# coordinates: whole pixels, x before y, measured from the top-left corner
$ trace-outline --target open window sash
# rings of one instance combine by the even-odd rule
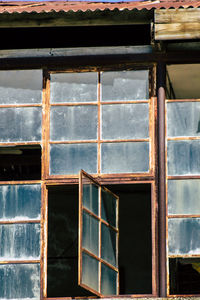
[[[119,295],[119,279],[118,256],[118,242],[119,238],[118,217],[119,197],[114,194],[105,187],[100,185],[98,181],[81,169],[79,180],[79,231],[78,268],[78,284],[87,290],[99,296],[108,295]]]

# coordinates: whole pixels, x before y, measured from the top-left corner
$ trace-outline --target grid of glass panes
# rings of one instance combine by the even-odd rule
[[[174,287],[172,283],[174,274],[171,270],[177,263],[175,259],[179,259],[179,263],[183,265],[189,262],[196,262],[194,261],[189,261],[187,257],[200,257],[200,171],[200,132],[199,128],[200,120],[200,104],[199,100],[184,100],[166,100],[167,120],[167,191],[168,213],[168,243],[169,271],[171,278],[169,278],[171,285],[168,294],[173,294]],[[176,287],[174,292],[177,293]]]
[[[40,184],[28,184],[22,181],[20,183],[14,182],[12,184],[4,182],[0,186],[0,279],[0,299],[39,299],[40,295],[40,216],[41,194],[41,188]],[[40,144],[42,137],[42,70],[10,70],[8,71],[0,71],[0,149],[1,159],[3,159],[3,155],[10,155],[8,146]],[[11,153],[21,155],[20,150],[15,150]]]
[[[0,242],[0,299],[39,299],[40,295],[40,240],[41,198],[41,188],[40,184],[4,184],[0,186]]]
[[[148,173],[150,170],[150,144],[149,131],[150,118],[149,113],[150,109],[149,90],[149,70],[133,70],[131,71],[117,71],[95,72],[69,73],[52,73],[50,76],[50,152],[50,175],[77,175],[80,169],[84,169],[89,173],[94,174],[99,173],[104,174],[127,173]]]
[[[98,295],[114,295],[118,294],[119,288],[118,252],[118,241],[119,237],[118,224],[118,210],[119,200],[117,196],[91,179],[82,170],[80,181],[80,193],[81,199],[80,199],[79,222],[80,229],[79,244],[79,270],[80,274],[79,278],[80,280],[79,284],[87,288]]]

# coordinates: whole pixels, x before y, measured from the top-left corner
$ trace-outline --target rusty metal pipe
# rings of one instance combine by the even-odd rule
[[[165,166],[165,98],[166,68],[164,63],[159,62],[157,66],[157,87],[158,109],[158,198],[159,212],[158,216],[159,232],[159,291],[160,297],[166,297],[167,292],[167,288],[166,255],[166,202],[165,191],[166,187]]]

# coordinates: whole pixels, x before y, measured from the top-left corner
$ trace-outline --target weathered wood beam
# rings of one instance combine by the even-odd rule
[[[84,12],[80,11],[76,12],[71,11],[67,12],[49,13],[20,13],[7,14],[9,13],[0,14],[0,28],[5,28],[28,27],[43,27],[66,26],[74,26],[109,25],[118,25],[141,24],[150,24],[151,20],[153,17],[153,11],[144,10],[146,11],[132,10],[133,11],[125,10],[121,11],[117,10],[112,11],[108,10],[104,11],[96,10],[98,11],[90,11]]]
[[[154,21],[154,36],[155,40],[170,40],[191,39],[200,39],[200,9],[198,8],[193,9],[193,8],[186,9],[180,8],[182,9],[173,9],[159,10],[155,10]]]
[[[155,19],[155,24],[161,24],[180,23],[195,23],[200,22],[200,9],[198,8],[189,8],[187,9],[173,9],[155,10],[155,16],[154,21]]]
[[[195,39],[199,39],[200,37],[200,23],[175,23],[171,24],[155,24],[155,30],[154,34],[155,40],[170,40]]]

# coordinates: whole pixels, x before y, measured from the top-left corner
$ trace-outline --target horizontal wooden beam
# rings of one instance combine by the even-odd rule
[[[108,10],[104,11],[98,10],[96,11],[89,11],[85,12],[81,11],[75,12],[71,11],[67,12],[60,12],[56,13],[52,12],[48,13],[22,13],[4,14],[0,14],[0,28],[33,27],[50,27],[75,26],[87,26],[110,25],[119,25],[142,24],[150,24],[153,17],[153,10],[138,11],[140,10],[122,10],[124,11],[114,10],[115,11]]]
[[[199,39],[200,37],[200,23],[195,23],[197,22],[193,23],[183,23],[163,24],[155,24],[154,32],[154,36],[155,40],[171,40],[190,39]]]
[[[198,8],[189,8],[187,9],[171,9],[155,10],[154,20],[155,24],[164,24],[183,23],[196,23],[200,22],[200,9]]]

